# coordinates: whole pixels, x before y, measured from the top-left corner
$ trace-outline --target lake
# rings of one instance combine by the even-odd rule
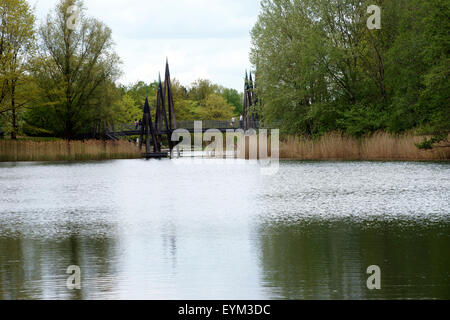
[[[450,163],[368,162],[309,162],[281,161],[278,173],[271,176],[262,175],[259,166],[238,160],[205,160],[194,163],[186,159],[172,160],[123,160],[99,162],[59,163],[0,163],[0,299],[410,299],[450,299]],[[68,290],[66,269],[71,265],[79,266],[81,271],[81,290]],[[367,268],[372,265],[380,266],[381,289],[369,290],[366,283],[368,278]]]

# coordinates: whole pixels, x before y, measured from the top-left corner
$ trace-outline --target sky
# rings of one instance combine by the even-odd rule
[[[177,78],[183,85],[187,86],[197,79],[208,79],[215,83],[242,91],[244,84],[244,74],[246,69],[250,69],[249,55],[251,43],[250,31],[255,23],[260,9],[259,0],[85,0],[86,14],[103,22],[111,28],[116,51],[121,58],[123,75],[118,81],[126,85],[140,80],[149,82],[157,79],[159,71],[163,76],[166,56],[169,60],[172,78]],[[30,4],[35,7],[39,24],[55,6],[58,0],[29,0]]]

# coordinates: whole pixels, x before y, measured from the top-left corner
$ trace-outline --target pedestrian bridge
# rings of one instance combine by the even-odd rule
[[[183,129],[189,131],[190,133],[199,132],[205,132],[208,130],[215,129],[223,132],[227,132],[227,130],[231,130],[244,129],[244,124],[240,121],[233,122],[224,120],[187,120],[185,121],[176,121],[176,129],[172,129],[158,128],[159,130],[155,127],[154,131],[164,135],[171,134],[177,129]],[[109,138],[116,140],[120,137],[129,136],[138,136],[141,134],[142,126],[140,125],[137,126],[133,123],[125,123],[110,127],[108,132]],[[254,121],[249,129],[274,129],[280,127],[275,123],[270,124],[265,124],[258,121]]]
[[[250,129],[270,129],[270,127],[261,122],[258,113],[256,110],[259,102],[253,89],[253,82],[250,75],[250,82],[246,74],[243,110],[241,117],[242,121],[222,120],[177,121],[175,115],[175,109],[168,62],[166,59],[166,67],[164,84],[159,77],[156,99],[155,112],[151,112],[151,108],[147,96],[145,100],[141,125],[131,124],[120,124],[106,129],[105,136],[110,139],[117,140],[121,137],[139,136],[139,148],[145,145],[145,157],[163,157],[166,153],[162,151],[163,136],[166,136],[170,152],[173,150],[172,134],[177,130],[184,129],[191,133],[204,132],[213,129],[223,132],[240,129],[246,132]]]

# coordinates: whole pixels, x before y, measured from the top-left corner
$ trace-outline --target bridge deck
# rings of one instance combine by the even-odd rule
[[[215,129],[220,131],[223,133],[227,132],[227,130],[231,130],[242,129],[242,123],[236,120],[233,124],[231,121],[221,120],[203,120],[201,130],[194,125],[194,121],[177,121],[175,128],[184,129],[191,133],[200,132],[204,133],[208,130]],[[123,136],[127,136],[140,135],[141,133],[140,127],[136,127],[135,124],[121,124],[109,129],[108,133],[114,136],[118,137]],[[273,123],[270,125],[261,123],[257,121],[250,126],[256,129],[262,129],[279,128],[279,123]],[[160,134],[165,135],[172,133],[172,131],[167,131],[165,128],[159,131]]]
[[[176,128],[187,130],[190,133],[204,133],[209,130],[214,129],[220,131],[221,133],[225,133],[229,130],[233,130],[242,129],[239,121],[233,123],[230,121],[220,121],[208,120],[202,122],[201,130],[199,125],[194,126],[194,121],[176,121]],[[113,140],[119,140],[119,137],[140,136],[141,134],[141,128],[136,126],[135,124],[121,124],[109,129],[106,133],[106,137]],[[264,124],[256,121],[252,123],[254,130],[279,128],[279,123]],[[152,153],[143,154],[143,157],[148,158],[160,158],[167,157],[167,155],[163,155]],[[167,130],[160,130],[158,134],[170,136],[174,130]]]
[[[150,159],[157,159],[168,158],[169,156],[169,152],[152,152],[150,153],[143,153],[142,156],[143,158]]]
[[[139,135],[141,134],[141,130],[126,130],[124,131],[119,131],[107,132],[110,134],[116,136],[128,136]],[[180,129],[186,130],[191,133],[200,133],[200,132],[204,133],[208,130],[213,129],[218,130],[223,133],[227,132],[227,130],[236,130],[233,128],[227,128],[229,129],[221,128],[223,129],[217,128],[202,128],[202,130],[187,129],[181,128]],[[159,132],[161,133],[159,134],[166,135],[169,133],[172,133],[174,130],[171,131],[163,130]]]

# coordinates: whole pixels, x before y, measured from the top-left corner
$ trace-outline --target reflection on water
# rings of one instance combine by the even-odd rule
[[[271,294],[277,298],[336,299],[367,299],[378,298],[383,299],[412,298],[416,299],[427,298],[449,298],[449,262],[450,242],[448,238],[448,224],[429,224],[425,222],[385,221],[355,222],[349,219],[331,221],[308,220],[290,225],[278,224],[269,224],[261,226],[261,257],[264,268],[264,286],[270,289]],[[374,264],[381,268],[382,282],[382,290],[367,290],[366,283],[367,278],[366,271],[367,267]]]
[[[101,298],[107,298],[110,293],[114,293],[114,282],[110,279],[115,270],[115,263],[111,259],[115,254],[110,251],[114,246],[111,240],[105,239],[85,239],[74,236],[63,240],[47,241],[13,238],[0,238],[1,261],[0,266],[0,290],[2,299],[52,299],[56,298],[65,299],[79,299],[92,294],[91,289],[96,290],[95,295]],[[67,290],[66,285],[67,276],[65,271],[69,265],[76,265],[83,266],[83,290]]]
[[[279,173],[274,176],[262,176],[258,167],[239,161],[192,163],[183,160],[171,161],[118,161],[71,163],[0,164],[0,299],[307,299],[450,298],[449,258],[450,246],[450,165],[436,163],[396,163],[282,162]],[[82,272],[82,290],[66,289],[66,270],[69,265],[80,265]],[[382,290],[369,291],[366,286],[368,265],[379,265],[381,269]]]

